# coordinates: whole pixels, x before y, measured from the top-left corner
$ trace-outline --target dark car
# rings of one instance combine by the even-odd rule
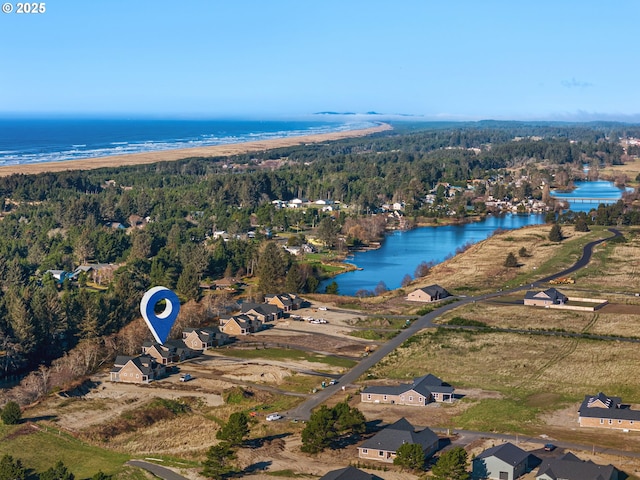
[[[548,443],[544,445],[544,450],[547,451],[551,451],[555,450],[556,446],[555,445],[551,443]]]

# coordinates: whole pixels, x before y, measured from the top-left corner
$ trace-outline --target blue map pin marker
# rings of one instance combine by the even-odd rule
[[[140,310],[143,317],[154,337],[158,343],[162,344],[166,341],[178,315],[180,308],[180,303],[179,299],[175,293],[166,287],[158,286],[147,291],[143,297],[140,306]],[[155,307],[161,300],[165,301],[165,310],[159,314],[155,314]]]

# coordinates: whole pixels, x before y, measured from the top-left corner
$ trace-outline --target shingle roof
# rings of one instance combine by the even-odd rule
[[[640,411],[627,408],[621,408],[621,397],[609,397],[601,392],[596,395],[586,395],[579,409],[579,416],[589,418],[603,418],[640,421]],[[609,407],[590,406],[598,400]]]
[[[320,478],[319,480],[371,480],[374,478],[372,474],[369,474],[352,466],[340,469],[329,472]]]
[[[429,374],[422,377],[415,378],[413,384],[403,384],[396,386],[370,386],[363,389],[362,393],[369,394],[398,395],[413,390],[422,395],[428,398],[433,392],[440,393],[453,393],[454,388],[445,384],[441,379],[431,374]]]
[[[537,473],[537,476],[546,475],[554,480],[558,479],[567,480],[609,480],[613,477],[616,470],[612,465],[599,465],[592,462],[583,460],[570,453],[568,453],[559,458],[544,460]]]
[[[427,286],[420,289],[421,290],[433,297],[433,296],[440,295],[441,297],[450,296],[449,292],[448,292],[442,287],[436,284],[428,286]]]
[[[404,417],[393,424],[388,426],[374,436],[363,443],[359,448],[382,450],[395,452],[402,445],[406,443],[422,445],[425,449],[438,441],[438,437],[431,429],[427,428],[419,432],[415,432],[415,429]]]
[[[518,465],[527,460],[530,454],[529,453],[510,443],[503,443],[505,444],[498,445],[485,450],[476,457],[478,459],[482,459],[490,457],[495,457],[510,465],[514,466]]]

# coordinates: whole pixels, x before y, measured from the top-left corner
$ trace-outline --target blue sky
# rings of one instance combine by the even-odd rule
[[[395,2],[370,0],[226,0],[51,0],[43,14],[0,14],[0,114],[107,115],[147,115],[159,117],[294,116],[320,111],[384,112],[421,115],[429,119],[540,119],[573,120],[612,119],[640,121],[639,71],[637,22],[640,17],[639,0],[590,1],[399,0]]]

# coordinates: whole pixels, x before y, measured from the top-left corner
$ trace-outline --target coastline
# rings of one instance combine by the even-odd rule
[[[390,124],[382,123],[378,126],[365,129],[289,137],[276,139],[201,147],[182,149],[167,150],[120,155],[55,162],[46,162],[0,166],[0,176],[7,176],[15,174],[35,174],[49,172],[59,172],[73,170],[88,170],[111,167],[117,167],[139,165],[178,160],[194,157],[223,157],[292,146],[366,136],[376,133],[394,129]]]

